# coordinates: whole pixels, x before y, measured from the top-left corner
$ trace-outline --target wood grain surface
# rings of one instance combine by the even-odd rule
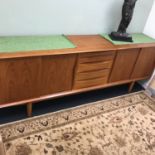
[[[41,61],[40,57],[36,58],[18,58],[14,59],[0,60],[0,104],[5,103],[17,101],[26,99],[36,97],[39,95],[38,88],[40,81],[40,77]]]
[[[138,78],[142,77],[151,76],[152,73],[154,69],[155,65],[155,48],[143,48],[141,51],[136,63],[135,67],[131,76],[131,78]]]
[[[114,64],[111,75],[109,81],[110,82],[116,82],[118,81],[130,79],[130,76],[132,72],[137,59],[139,54],[140,49],[130,49],[126,50],[119,50],[117,53],[117,54]]]
[[[0,60],[0,87],[1,85],[0,94],[0,104],[1,104],[18,101],[22,100],[51,94],[51,93],[55,93],[63,91],[71,90],[72,86],[73,76],[73,72],[75,61],[75,55],[62,55],[58,56],[50,56],[30,58],[24,58]]]

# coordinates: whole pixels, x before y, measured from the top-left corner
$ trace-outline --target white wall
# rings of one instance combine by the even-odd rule
[[[0,0],[0,35],[20,35],[43,34],[89,34],[108,33],[117,28],[121,18],[121,13],[122,5],[124,0]],[[129,29],[130,32],[142,32],[151,8],[153,0],[138,0],[136,6],[134,17],[130,26]]]
[[[151,11],[146,24],[144,29],[144,33],[154,38],[155,38],[155,1],[154,1]]]

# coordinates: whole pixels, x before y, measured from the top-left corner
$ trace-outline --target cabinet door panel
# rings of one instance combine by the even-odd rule
[[[115,82],[125,80],[131,79],[130,78],[132,72],[137,59],[139,52],[140,49],[130,49],[128,50],[124,50],[118,51],[113,67],[112,72],[110,77],[109,82]]]
[[[145,77],[144,78],[148,76],[150,76],[154,69],[155,63],[155,48],[145,48],[143,49],[142,49],[138,58],[137,62],[135,66],[135,68],[133,72],[131,77],[134,78],[141,78]]]
[[[38,56],[38,58],[21,58],[9,59],[5,59],[0,61],[0,104],[8,103],[22,100],[36,97],[39,95],[38,88],[40,78],[41,60]]]
[[[73,78],[74,72],[75,61],[76,55],[60,55],[56,56],[48,56],[42,57],[42,75],[41,86],[40,85],[41,94],[39,95],[46,95],[59,92],[70,90],[72,89]]]
[[[0,104],[5,104],[13,102],[20,101],[28,99],[36,98],[44,95],[48,95],[59,92],[70,90],[72,89],[73,77],[75,62],[75,55],[63,55],[59,56],[48,56],[29,58],[9,59],[1,60],[0,63]]]

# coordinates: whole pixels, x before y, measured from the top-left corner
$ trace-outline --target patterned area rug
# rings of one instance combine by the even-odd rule
[[[146,92],[139,92],[131,94],[97,102],[74,108],[53,113],[46,115],[40,116],[10,124],[4,125],[0,127],[0,133],[2,136],[6,150],[7,155],[155,155],[155,102],[144,93]]]

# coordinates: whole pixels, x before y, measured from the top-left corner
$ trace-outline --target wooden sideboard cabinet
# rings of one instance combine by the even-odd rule
[[[0,108],[25,104],[27,105],[27,112],[28,116],[32,116],[32,103],[36,103],[45,100],[59,97],[103,88],[122,84],[129,83],[129,91],[131,91],[133,86],[136,81],[149,78],[154,70],[155,64],[155,43],[145,44],[114,45],[98,35],[93,35],[87,36],[67,36],[77,47],[72,49],[36,51],[12,53],[0,53]]]

